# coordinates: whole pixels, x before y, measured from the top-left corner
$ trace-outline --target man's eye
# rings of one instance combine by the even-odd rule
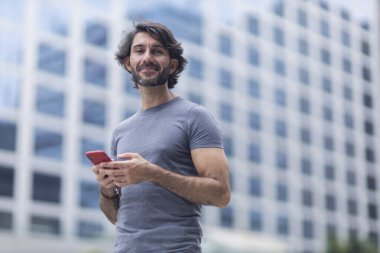
[[[164,54],[163,53],[163,51],[161,50],[155,50],[154,49],[153,54],[160,55]]]

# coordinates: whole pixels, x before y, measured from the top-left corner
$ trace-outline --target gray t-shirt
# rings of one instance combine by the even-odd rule
[[[191,157],[191,149],[211,147],[223,148],[221,132],[211,114],[203,107],[188,101],[180,97],[176,98],[166,103],[137,113],[119,124],[113,133],[112,142],[112,155],[115,160],[117,155],[127,152],[138,153],[146,160],[163,168],[183,175],[198,176]],[[191,202],[160,186],[149,182],[122,187],[122,192],[116,226],[115,253],[147,253],[151,252],[176,253],[189,252],[193,253],[202,252],[200,247],[202,232],[200,225],[201,206]]]

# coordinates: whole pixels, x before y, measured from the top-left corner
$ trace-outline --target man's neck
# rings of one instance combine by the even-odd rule
[[[161,85],[159,86],[149,87],[143,86],[139,86],[139,89],[141,97],[142,106],[142,110],[145,110],[168,102],[176,97],[168,88],[167,85]]]

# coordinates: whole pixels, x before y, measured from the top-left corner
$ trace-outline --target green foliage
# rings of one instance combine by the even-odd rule
[[[372,243],[368,240],[361,240],[356,237],[350,237],[348,240],[344,241],[338,241],[336,237],[334,236],[329,236],[328,238],[328,242],[326,248],[325,253],[378,253],[377,249],[376,248],[373,243]]]

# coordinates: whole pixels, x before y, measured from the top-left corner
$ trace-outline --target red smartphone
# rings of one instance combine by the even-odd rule
[[[89,151],[85,153],[88,159],[95,165],[96,165],[102,162],[108,162],[112,161],[110,157],[102,150],[97,150],[95,151]]]

